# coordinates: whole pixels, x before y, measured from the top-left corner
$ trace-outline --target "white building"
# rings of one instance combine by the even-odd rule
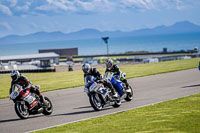
[[[1,69],[10,70],[14,69],[17,70],[34,69],[46,67],[50,67],[54,64],[59,64],[59,55],[54,53],[40,53],[42,54],[38,54],[22,55],[4,56],[0,56],[0,65]]]

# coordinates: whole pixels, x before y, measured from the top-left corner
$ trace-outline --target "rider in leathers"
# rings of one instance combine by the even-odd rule
[[[11,79],[12,77],[11,87],[9,91],[10,94],[15,90],[15,86],[18,85],[22,86],[22,87],[24,90],[29,89],[30,89],[31,92],[36,94],[40,97],[41,101],[44,105],[48,104],[46,103],[44,98],[40,92],[40,90],[35,87],[26,77],[18,72],[19,71],[14,70],[12,71],[11,72]]]
[[[124,78],[122,78],[121,74],[122,74],[120,70],[118,65],[113,63],[114,62],[110,59],[109,58],[106,62],[106,69],[104,77],[108,77],[107,76],[109,72],[114,73],[112,74],[118,78],[116,79],[120,79],[123,83],[124,82],[127,88],[129,87],[129,85],[126,79]]]
[[[117,97],[117,94],[114,88],[110,82],[106,80],[102,80],[102,76],[99,71],[95,68],[91,68],[89,64],[83,64],[82,69],[84,73],[84,79],[85,85],[89,82],[87,81],[95,80],[97,82],[102,82],[104,85],[109,87],[110,88],[114,98]],[[83,90],[87,92],[89,91],[87,90]]]

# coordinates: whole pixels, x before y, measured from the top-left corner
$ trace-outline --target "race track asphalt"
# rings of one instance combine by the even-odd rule
[[[193,94],[200,93],[200,72],[196,69],[187,70],[167,73],[149,76],[130,79],[127,81],[133,86],[134,92],[134,99],[130,102],[123,102],[119,108],[114,108],[110,106],[107,107],[103,110],[98,112],[94,111],[89,102],[87,95],[83,91],[83,87],[72,88],[68,89],[54,91],[43,93],[43,94],[51,99],[54,107],[54,112],[49,116],[45,116],[41,114],[37,115],[32,115],[29,119],[23,120],[19,119],[14,110],[14,106],[13,102],[8,99],[0,99],[0,133],[18,133],[31,131],[58,125],[95,117],[117,112],[123,111],[144,106],[168,100],[191,95]]]

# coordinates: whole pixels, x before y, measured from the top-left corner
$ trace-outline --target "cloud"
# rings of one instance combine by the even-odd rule
[[[83,12],[81,13],[88,12],[92,12],[90,13],[97,12],[105,12],[114,10],[113,6],[114,8],[115,3],[111,2],[108,0],[84,0],[86,1],[80,0],[47,0],[47,4],[36,7],[36,9],[43,11],[54,11],[58,13],[63,12],[61,13],[72,12],[78,13]]]
[[[143,10],[143,11],[146,10],[159,10],[168,9],[183,10],[187,8],[192,8],[198,5],[200,5],[200,2],[197,0],[191,0],[193,1],[189,0],[120,0],[121,5],[120,3],[122,9],[126,9],[129,10],[127,9]]]
[[[3,5],[0,4],[0,13],[2,13],[9,16],[12,16],[12,12],[11,11],[7,6]]]
[[[192,0],[194,1],[188,0],[118,0],[120,1],[112,0],[46,0],[46,3],[38,6],[36,9],[42,11],[49,11],[57,13],[71,13],[69,12],[78,13],[85,13],[83,12],[90,13],[96,13],[109,12],[123,10],[129,11],[132,10],[139,11],[158,10],[168,9],[168,10],[172,9],[179,10],[183,10],[187,8],[190,8],[198,3],[200,6],[200,2],[197,1],[199,0]]]
[[[39,6],[35,8],[35,9],[43,11],[52,11],[56,12],[67,11],[75,11],[76,9],[74,6],[73,1],[65,0],[57,1],[59,0],[47,0],[47,3]]]
[[[6,22],[0,22],[0,29],[3,30],[12,30],[12,27]]]
[[[13,7],[17,5],[18,0],[6,0],[9,4],[10,2],[10,7]]]
[[[75,13],[82,14],[87,13],[85,14],[94,13],[103,13],[107,12],[124,11],[140,11],[157,10],[161,10],[165,9],[169,10],[173,9],[178,10],[183,10],[189,8],[197,7],[200,6],[200,1],[198,0],[144,0],[92,0],[1,0],[0,3],[0,13],[6,14],[6,15],[10,16],[35,15],[39,14],[42,15],[53,15],[58,14]]]
[[[121,2],[121,7],[123,8],[127,8],[142,9],[154,9],[155,7],[152,0],[119,0],[121,1],[120,4]]]
[[[112,2],[108,0],[94,0],[89,2],[88,0],[88,2],[84,2],[80,0],[77,0],[75,4],[78,6],[76,7],[83,11],[99,12],[109,12],[115,10],[116,7],[116,3]]]
[[[17,4],[18,0],[6,0],[10,3],[10,7],[15,7]]]
[[[16,6],[16,10],[20,10],[25,11],[29,10],[29,8],[31,4],[31,2],[27,2],[22,6]]]

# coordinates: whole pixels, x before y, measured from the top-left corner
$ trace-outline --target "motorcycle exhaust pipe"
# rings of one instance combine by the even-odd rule
[[[41,109],[38,109],[38,113],[42,113],[44,109],[43,108],[39,108]]]

